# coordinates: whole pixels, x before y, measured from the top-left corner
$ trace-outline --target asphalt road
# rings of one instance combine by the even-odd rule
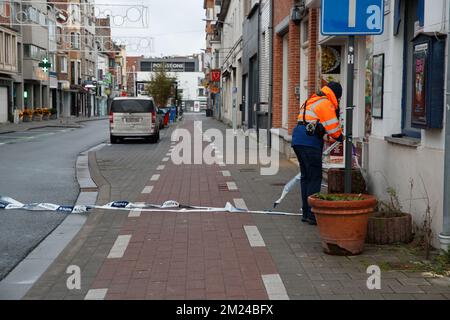
[[[82,128],[77,129],[59,128],[44,128],[20,133],[0,134],[0,195],[8,196],[24,203],[45,202],[68,205],[73,205],[78,197],[79,189],[75,174],[75,166],[77,155],[101,143],[108,141],[109,135],[107,120],[85,122]],[[7,274],[53,230],[65,219],[66,215],[49,212],[30,212],[14,211],[0,211],[0,280],[4,278]]]

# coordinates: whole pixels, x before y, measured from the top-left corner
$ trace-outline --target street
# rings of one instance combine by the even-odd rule
[[[79,191],[78,183],[75,178],[75,164],[76,158],[79,153],[108,140],[107,120],[85,122],[82,129],[60,128],[43,128],[22,132],[0,134],[0,194],[28,203],[37,202],[49,202],[73,205],[77,198]],[[66,216],[60,213],[42,212],[38,213],[26,211],[3,211],[0,216],[0,280],[4,278],[20,261],[63,221]]]
[[[74,239],[26,294],[24,299],[107,300],[123,299],[176,300],[219,299],[246,300],[396,299],[450,299],[450,287],[447,278],[430,277],[418,272],[405,272],[398,270],[383,270],[380,289],[369,288],[368,283],[368,266],[410,260],[413,256],[399,248],[367,245],[363,255],[352,257],[329,256],[323,253],[317,227],[302,223],[299,216],[219,212],[201,212],[193,213],[135,210],[95,210],[90,212],[84,226]],[[278,197],[284,183],[298,173],[298,166],[285,159],[280,159],[280,170],[275,176],[260,176],[260,164],[186,164],[176,165],[172,161],[177,144],[170,139],[176,128],[192,133],[201,128],[204,132],[213,127],[224,133],[226,125],[200,114],[185,114],[184,119],[161,132],[161,141],[157,144],[149,144],[138,141],[128,141],[122,144],[108,145],[94,152],[96,161],[89,163],[94,180],[99,187],[98,206],[113,201],[160,204],[172,199],[183,205],[221,208],[228,202],[240,208],[260,211],[270,208]],[[2,161],[14,161],[27,169],[27,179],[7,174],[13,170],[2,169],[2,174],[8,177],[8,185],[2,184],[1,192],[21,201],[46,201],[64,204],[72,204],[77,193],[73,175],[73,163],[76,153],[106,140],[107,133],[106,122],[87,123],[85,128],[46,138],[40,138],[33,142],[2,146]],[[16,261],[22,257],[64,218],[58,214],[11,211],[2,214],[2,244]],[[297,213],[300,207],[299,187],[294,189],[277,210],[284,212]],[[70,268],[80,271],[80,288],[69,286]],[[37,171],[30,163],[35,163],[36,155],[24,152],[43,148]],[[19,149],[31,159],[26,164],[21,160],[14,160],[12,154],[23,156]],[[52,157],[52,147],[64,149],[62,156]],[[33,229],[33,243],[22,239]],[[58,172],[52,175],[41,173],[59,167]],[[79,141],[84,134],[93,135],[88,141]],[[73,141],[68,151],[67,141]],[[10,238],[4,236],[6,229]]]

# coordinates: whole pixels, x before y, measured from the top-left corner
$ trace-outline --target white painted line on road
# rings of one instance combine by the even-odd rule
[[[152,186],[146,186],[141,193],[144,194],[150,194],[153,190],[154,187]]]
[[[141,216],[142,210],[140,209],[132,209],[129,213],[128,217],[131,218],[136,218]],[[143,202],[137,202],[134,204],[139,205],[145,205],[145,203]]]
[[[216,158],[217,158],[221,160],[223,160],[223,156],[220,154],[216,154]]]
[[[231,172],[227,170],[223,171],[221,171],[223,176],[226,177],[231,177]]]
[[[141,216],[142,210],[138,209],[134,209],[132,210],[131,210],[128,216],[128,217],[132,218],[136,218]]]
[[[120,235],[116,240],[107,258],[110,259],[122,258],[131,239],[132,235]]]
[[[234,191],[238,190],[238,188],[235,182],[227,182],[227,186],[230,191]]]
[[[170,158],[166,157],[162,159],[162,162],[167,162],[170,160],[168,159]]]
[[[240,209],[243,209],[248,210],[248,208],[244,200],[245,199],[239,198],[235,199],[234,200],[235,206]]]
[[[225,163],[221,162],[219,164],[220,167],[226,167]]]
[[[173,154],[171,152],[170,152],[165,155],[169,157]]]
[[[244,229],[246,233],[248,240],[251,246],[252,247],[256,248],[257,247],[265,247],[266,245],[257,227],[255,226],[244,226]]]
[[[5,145],[5,143],[0,143],[0,145]]]
[[[152,176],[151,181],[158,181],[160,178],[160,174],[156,174]]]
[[[161,171],[165,169],[165,165],[161,165],[156,168],[158,169],[156,170]]]
[[[274,274],[270,275],[262,275],[262,279],[266,289],[268,296],[270,300],[290,300],[285,287],[281,278],[279,274]]]
[[[90,290],[89,290],[84,299],[85,300],[104,300],[106,296],[108,289],[92,289]]]

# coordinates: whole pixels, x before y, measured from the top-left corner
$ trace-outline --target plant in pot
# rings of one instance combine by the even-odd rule
[[[42,111],[42,120],[49,120],[50,116],[50,112],[48,108],[43,108]]]
[[[38,108],[34,110],[33,115],[33,121],[40,121],[42,120],[42,116],[43,114],[42,109]]]
[[[344,256],[361,254],[363,252],[367,231],[368,220],[370,215],[374,212],[377,205],[377,200],[373,195],[358,194],[319,194],[309,197],[308,201],[316,218],[324,252],[331,255],[342,255]]]
[[[57,118],[57,109],[53,108],[49,110],[50,112],[50,119],[52,120],[56,120]]]
[[[22,113],[23,115],[23,122],[31,122],[33,118],[33,112],[26,107],[25,108]]]
[[[395,189],[391,187],[386,189],[389,197],[388,201],[379,201],[378,210],[371,215],[368,222],[367,243],[381,245],[400,243],[410,243],[413,239],[413,222],[411,214],[404,212],[399,200],[398,195]]]

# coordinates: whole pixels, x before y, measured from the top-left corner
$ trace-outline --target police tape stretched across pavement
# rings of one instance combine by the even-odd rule
[[[48,203],[40,203],[24,204],[18,201],[8,197],[0,196],[0,210],[16,210],[39,211],[49,211],[72,214],[79,214],[86,213],[94,209],[109,210],[121,210],[125,211],[134,210],[139,210],[142,212],[160,212],[183,213],[217,212],[238,213],[264,214],[271,215],[297,216],[301,216],[301,213],[293,213],[270,211],[272,210],[255,211],[237,208],[228,202],[223,208],[213,207],[206,207],[183,205],[173,200],[167,201],[161,205],[149,204],[137,204],[126,201],[121,201],[111,202],[103,206],[95,205],[66,206]]]

